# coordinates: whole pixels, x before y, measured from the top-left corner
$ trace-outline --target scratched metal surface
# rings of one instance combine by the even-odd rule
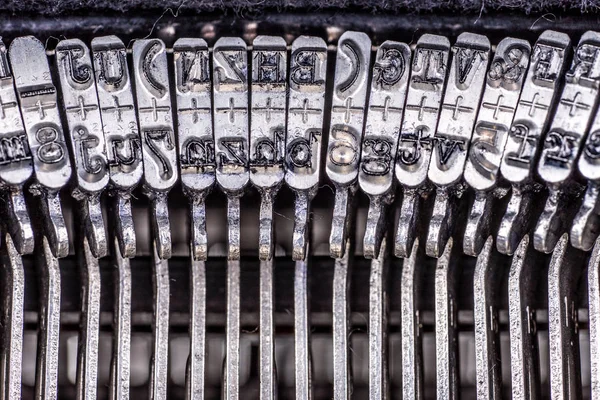
[[[325,38],[330,61],[335,57],[335,46],[342,32],[351,28],[366,32],[376,46],[389,39],[410,42],[424,31],[448,36],[453,44],[459,33],[467,30],[484,34],[495,44],[507,35],[527,39],[533,43],[542,30],[558,26],[577,44],[580,33],[596,24],[595,17],[564,17],[551,22],[537,17],[448,16],[372,17],[363,19],[356,15],[323,15],[302,16],[267,14],[252,20],[226,19],[215,16],[162,17],[151,33],[149,28],[156,20],[154,16],[116,17],[91,16],[54,19],[8,17],[2,34],[7,44],[16,36],[35,34],[40,37],[77,37],[88,43],[93,37],[109,34],[118,35],[124,42],[149,35],[161,38],[166,44],[168,61],[173,62],[171,51],[176,39],[199,32],[211,47],[221,36],[240,36],[250,42],[258,33],[293,37],[308,33]],[[313,201],[313,216],[308,278],[309,308],[312,316],[313,394],[314,399],[332,398],[334,369],[331,363],[331,316],[335,263],[329,256],[329,233],[335,201],[333,184],[327,182],[319,188]],[[301,266],[291,260],[295,193],[283,186],[275,202],[274,321],[278,337],[275,344],[280,398],[294,398],[294,323],[293,309],[295,304],[294,276],[303,276]],[[216,189],[206,200],[206,224],[211,257],[206,264],[207,355],[206,398],[218,398],[222,390],[219,364],[229,318],[237,318],[226,313],[227,275],[238,271],[228,266],[228,230],[221,222],[227,219],[224,195]],[[153,253],[148,212],[150,202],[138,187],[132,194],[132,213],[136,222],[138,256],[131,260],[132,337],[131,351],[141,356],[132,362],[132,398],[146,398],[152,344],[153,308]],[[169,305],[171,351],[169,374],[160,377],[169,381],[169,398],[184,398],[188,311],[191,293],[189,286],[189,217],[184,205],[188,202],[180,186],[176,184],[168,198],[172,230],[172,256],[168,268],[171,296]],[[235,338],[233,344],[240,347],[240,388],[234,388],[242,399],[259,398],[258,370],[251,366],[258,365],[260,337],[256,332],[260,319],[260,281],[261,265],[257,257],[258,229],[242,231],[240,239],[241,254],[240,289],[239,323],[244,334],[239,344]],[[370,382],[368,320],[370,304],[369,282],[380,270],[361,257],[352,257],[350,295],[354,389],[353,398],[368,398]],[[59,260],[61,275],[61,350],[58,373],[61,397],[71,398],[80,382],[73,371],[77,363],[77,332],[83,282],[75,254]],[[460,388],[464,398],[475,398],[476,383],[473,377],[475,361],[473,279],[477,259],[461,255],[454,262],[461,265],[457,296]],[[424,272],[411,300],[419,305],[423,350],[423,391],[425,398],[435,398],[435,299],[429,295],[435,291],[435,260],[425,257]],[[401,366],[402,282],[400,262],[394,259],[388,267],[390,347],[390,395],[400,399],[403,391]],[[23,257],[25,276],[25,322],[24,399],[33,392],[32,358],[35,352],[36,312],[41,298],[37,285],[39,261],[31,255]],[[114,267],[109,259],[100,259],[99,268],[102,285],[100,295],[100,348],[110,353],[111,312],[116,299],[112,275]],[[509,298],[506,287],[499,287],[498,328],[502,359],[503,393],[509,393],[510,372],[508,339],[509,333]],[[530,306],[540,311],[536,314],[542,358],[548,357],[547,344],[548,318],[544,311],[548,305],[546,279],[542,279]],[[244,195],[241,221],[259,221],[261,194],[252,188]],[[66,225],[72,239],[78,231],[77,201],[66,190],[62,197]],[[351,237],[363,238],[370,199],[359,193],[355,210],[357,223]],[[99,353],[99,398],[105,398],[110,377],[110,357]],[[581,295],[574,300],[580,312],[579,333],[583,339],[587,333],[587,296]],[[550,257],[537,253],[541,276],[547,276],[552,265]],[[549,370],[542,368],[540,378],[542,398],[549,397]],[[334,63],[328,66],[328,91],[334,87]],[[426,215],[431,214],[435,204],[430,198],[423,205]],[[363,254],[363,243],[358,239],[352,249],[355,254]],[[582,279],[574,292],[587,293],[586,279]],[[499,264],[509,271],[511,259],[499,256]],[[589,371],[582,360],[583,382],[589,382]],[[53,50],[57,41],[49,38],[48,49]],[[324,110],[331,110],[335,105],[325,104]],[[499,207],[504,207],[508,199],[501,199]],[[51,50],[50,61],[57,62]],[[325,120],[330,120],[330,113],[326,111]],[[454,246],[463,247],[460,239]],[[474,199],[467,197],[463,204]]]

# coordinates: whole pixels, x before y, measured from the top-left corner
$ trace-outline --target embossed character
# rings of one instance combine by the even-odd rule
[[[36,153],[38,158],[42,163],[49,164],[55,164],[64,160],[65,155],[65,151],[63,143],[58,142],[59,134],[57,129],[51,126],[45,126],[38,129],[35,135],[37,141],[40,145],[37,149]]]
[[[400,140],[400,156],[399,161],[406,165],[415,165],[421,158],[423,149],[431,147],[431,141],[428,135],[429,128],[425,126],[418,126],[414,131],[401,133]],[[403,143],[409,143],[409,147],[404,146]]]
[[[379,86],[381,88],[388,88],[400,81],[405,71],[405,61],[403,55],[399,50],[392,48],[388,48],[378,53],[379,57],[376,61],[373,67],[373,80],[375,87]]]
[[[125,49],[112,49],[98,52],[95,54],[96,62],[100,69],[99,74],[99,83],[105,87],[107,91],[118,90],[124,85],[125,81],[126,57]]]
[[[318,56],[315,51],[303,50],[299,50],[294,53],[292,57],[292,66],[290,70],[290,78],[292,82],[299,86],[306,85],[321,85],[325,82],[322,80],[316,80],[317,75],[316,70],[318,60]]]
[[[22,162],[22,161],[31,160],[31,154],[26,135],[22,134],[9,137],[4,137],[0,138],[0,165],[5,165]]]
[[[391,169],[392,158],[391,154],[392,148],[392,142],[386,138],[373,138],[371,139],[366,139],[363,144],[363,148],[364,156],[362,157],[361,168],[365,174],[373,176],[383,176],[389,173]]]
[[[70,79],[69,84],[78,90],[78,86],[91,83],[92,71],[92,67],[83,61],[85,50],[80,46],[74,46],[62,49],[58,52]]]

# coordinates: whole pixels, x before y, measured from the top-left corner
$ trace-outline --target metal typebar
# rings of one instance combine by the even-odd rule
[[[402,367],[402,398],[419,400],[423,399],[423,372],[422,341],[420,320],[420,313],[423,277],[425,272],[424,257],[424,250],[421,246],[418,237],[413,243],[409,258],[403,260],[401,276],[401,315],[402,349],[401,353]]]
[[[113,350],[109,386],[109,396],[110,400],[129,400],[130,396],[131,354],[131,318],[132,284],[130,260],[121,253],[121,242],[119,238],[114,239],[113,254],[113,263],[115,267],[113,278],[114,284],[115,300],[113,322]]]
[[[273,267],[274,261],[272,260],[264,260],[260,262],[260,348],[260,400],[275,400],[277,397],[277,374],[275,360],[275,340],[274,309],[274,286]]]
[[[39,259],[38,266],[38,271],[40,278],[40,304],[38,341],[36,374],[35,395],[35,400],[58,400],[58,394],[59,340],[60,330],[61,282],[60,266],[50,247],[49,241],[44,235],[40,244],[41,248],[38,252]]]
[[[445,249],[437,261],[435,275],[435,337],[436,343],[435,348],[437,356],[436,361],[436,387],[437,399],[446,399],[450,400],[458,398],[460,390],[459,383],[458,344],[458,310],[457,291],[459,287],[459,266],[457,260],[459,253],[458,246],[454,245],[452,236],[446,243]]]
[[[496,295],[498,290],[498,267],[495,257],[495,246],[491,236],[486,240],[476,263],[473,280],[474,323],[476,374],[476,392],[478,400],[489,399],[498,400],[502,398],[501,366],[498,331],[498,308]]]
[[[534,307],[535,292],[538,281],[536,274],[542,270],[533,251],[533,247],[528,235],[525,235],[517,247],[513,257],[509,273],[508,284],[509,314],[512,393],[513,399],[528,400],[540,398],[540,385],[539,358],[536,335],[537,335]]]
[[[2,329],[3,343],[0,367],[0,399],[4,400],[21,399],[23,345],[25,285],[25,273],[22,259],[15,246],[9,234],[4,234],[2,246],[2,285],[4,289],[4,297],[2,302],[3,312],[3,324]]]
[[[150,369],[151,373],[149,385],[150,400],[166,400],[168,393],[167,387],[168,383],[169,357],[168,351],[169,347],[170,290],[169,271],[168,261],[162,258],[158,253],[158,249],[155,244],[154,248],[153,271],[153,295],[154,299],[153,310],[153,345],[152,364]]]
[[[295,349],[295,400],[311,400],[313,392],[312,381],[312,368],[310,342],[309,291],[308,286],[308,260],[295,261],[294,290],[294,327]]]
[[[550,374],[550,398],[572,400],[582,398],[577,311],[575,304],[577,297],[577,284],[584,265],[583,253],[569,246],[568,234],[564,234],[557,243],[551,258],[548,274],[548,325]]]
[[[78,362],[76,386],[78,400],[93,400],[97,398],[98,376],[98,364],[100,313],[100,301],[101,291],[100,268],[98,260],[91,249],[87,237],[83,235],[80,271],[82,284],[81,319],[78,352]]]
[[[350,243],[346,243],[344,256],[335,260],[333,283],[332,307],[333,363],[333,398],[336,400],[349,400],[352,392],[350,345],[350,331],[349,327],[350,301],[349,297],[351,265],[350,251],[351,253]]]
[[[388,304],[387,279],[389,266],[385,239],[383,239],[379,256],[371,261],[371,266],[369,288],[369,384],[369,400],[381,400],[388,399],[390,394],[388,364]]]
[[[205,396],[206,343],[206,268],[205,261],[194,260],[194,243],[191,246],[191,262],[189,278],[190,280],[190,309],[189,322],[190,352],[186,372],[186,398],[190,400],[203,400]]]
[[[600,398],[600,239],[597,239],[589,261],[587,274],[588,282],[588,303],[590,350],[590,356],[591,368],[590,381],[591,399],[596,400]]]
[[[370,75],[369,70],[371,55],[371,39],[363,32],[346,31],[339,39],[335,68],[334,83],[328,146],[325,171],[335,186],[335,198],[329,243],[331,256],[338,259],[344,255],[346,241],[354,208],[353,199],[357,189],[357,179],[359,171],[359,163],[365,119],[365,112],[367,108]]]
[[[223,399],[237,400],[239,397],[240,348],[240,260],[228,260],[227,267],[227,276],[226,327],[226,354],[224,367],[223,388]]]

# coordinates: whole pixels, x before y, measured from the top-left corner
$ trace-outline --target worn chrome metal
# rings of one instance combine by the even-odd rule
[[[268,260],[261,260],[260,265],[260,363],[259,367],[260,371],[260,399],[265,400],[273,400],[277,399],[277,373],[275,361],[275,343],[274,306],[274,284],[273,267],[274,261],[270,259]]]
[[[501,253],[511,255],[527,231],[531,229],[532,217],[531,213],[532,197],[541,189],[534,181],[533,170],[539,151],[540,138],[546,131],[557,96],[557,89],[562,83],[566,61],[570,54],[570,38],[565,34],[553,31],[544,31],[534,46],[528,71],[524,79],[522,92],[507,139],[500,168],[502,175],[512,186],[511,197],[498,231],[496,245]]]
[[[151,202],[151,217],[152,231],[158,256],[162,259],[168,259],[171,255],[171,234],[167,201],[168,192],[175,184],[179,177],[176,158],[176,144],[172,116],[169,78],[165,45],[160,39],[141,39],[134,41],[132,50],[135,91],[139,124],[141,134],[144,174],[144,190]]]
[[[129,258],[121,253],[121,246],[120,239],[116,238],[114,242],[113,251],[113,262],[115,269],[113,278],[115,291],[115,303],[113,321],[113,351],[111,363],[109,386],[109,400],[128,400],[130,396],[131,354],[131,319],[132,283],[131,270]]]
[[[463,251],[468,255],[477,256],[491,232],[493,203],[495,198],[504,195],[505,191],[493,190],[497,187],[500,165],[509,130],[518,104],[530,57],[531,47],[527,41],[511,38],[505,38],[498,45],[487,75],[485,88],[471,141],[468,159],[465,166],[464,177],[468,185],[476,191],[476,196],[469,215],[463,241]]]
[[[495,249],[491,235],[486,241],[477,259],[473,280],[473,289],[475,349],[476,385],[477,399],[492,399],[497,400],[502,398],[501,365],[498,329],[498,305],[497,296],[499,289],[499,279],[500,273],[493,257]]]
[[[246,43],[240,38],[231,38],[225,37],[219,39],[213,47],[213,77],[214,125],[219,128],[215,130],[216,150],[216,176],[217,182],[228,198],[228,258],[232,260],[240,257],[240,199],[249,180],[249,159],[248,155],[249,129],[248,107],[249,101],[247,47]]]
[[[32,154],[29,145],[15,91],[13,74],[9,66],[6,47],[0,37],[0,165],[0,183],[3,188],[3,207],[8,218],[7,227],[11,234],[13,242],[20,254],[28,254],[34,251],[34,236],[23,193],[23,186],[29,179],[33,172]]]
[[[166,400],[168,395],[167,385],[168,385],[169,350],[170,304],[170,286],[168,261],[158,254],[158,251],[156,243],[153,250],[153,295],[154,299],[152,328],[153,332],[153,348],[151,360],[149,387],[149,400]]]
[[[285,173],[284,163],[287,86],[287,52],[285,40],[281,37],[265,36],[258,36],[253,40],[251,89],[252,95],[250,137],[250,180],[259,191],[261,195],[259,233],[259,258],[264,261],[272,258],[274,249],[273,236],[273,205],[275,197],[283,181]]]
[[[436,391],[438,399],[454,399],[459,397],[460,390],[459,381],[458,346],[458,304],[457,291],[459,287],[460,269],[457,260],[459,253],[451,236],[446,243],[445,249],[437,261],[435,273],[435,348],[437,356],[436,363]]]
[[[350,276],[351,272],[350,241],[346,243],[346,251],[343,257],[335,260],[333,282],[332,307],[332,320],[333,366],[333,399],[338,400],[349,400],[352,392],[351,362],[350,347]]]
[[[47,238],[43,235],[38,253],[39,261],[37,265],[40,282],[39,294],[40,298],[40,311],[38,317],[38,334],[36,375],[35,388],[35,399],[58,400],[59,344],[60,330],[61,282],[60,266],[57,258],[53,253]]]
[[[43,217],[41,223],[53,254],[57,257],[67,256],[69,249],[69,240],[61,206],[59,192],[68,182],[71,176],[71,164],[63,133],[57,102],[56,88],[52,81],[50,69],[43,44],[32,36],[14,38],[9,48],[9,56],[12,70],[16,71],[15,84],[17,95],[35,171],[35,179],[29,189],[38,199],[40,203],[38,209]]]
[[[588,129],[597,102],[600,85],[600,65],[595,61],[600,52],[600,33],[589,31],[582,36],[574,54],[572,65],[565,77],[565,84],[549,130],[546,135],[540,159],[537,168],[538,173],[548,187],[549,193],[544,210],[539,219],[533,235],[534,248],[539,251],[550,253],[563,233],[567,230],[571,215],[569,211],[572,207],[574,187],[578,186],[570,179],[573,173],[574,164]]]
[[[432,153],[428,171],[428,178],[437,188],[434,206],[427,237],[426,254],[432,257],[440,257],[452,232],[458,199],[463,192],[461,183],[469,146],[486,76],[491,46],[488,37],[470,33],[461,33],[452,49],[453,57],[439,117],[439,121],[432,140]]]
[[[600,394],[600,239],[598,239],[593,249],[588,265],[587,275],[588,295],[588,301],[590,360],[590,381],[591,399],[597,399]]]
[[[87,46],[79,39],[60,40],[56,48],[55,66],[58,72],[61,90],[61,98],[63,107],[75,170],[72,196],[80,202],[80,217],[83,227],[83,232],[87,238],[89,246],[95,257],[104,257],[107,253],[107,240],[100,199],[101,194],[108,184],[109,176],[103,128],[100,111],[90,52]]]
[[[190,272],[190,301],[189,326],[190,348],[186,370],[186,399],[192,400],[203,400],[205,396],[206,349],[206,266],[204,260],[195,260],[193,249],[194,245],[191,243]]]
[[[372,259],[371,264],[369,287],[369,363],[368,367],[369,371],[369,400],[384,400],[389,398],[390,394],[388,363],[388,303],[389,305],[387,279],[389,267],[388,262],[388,251],[386,248],[386,240],[383,238],[380,251],[377,258]]]
[[[227,280],[226,323],[226,338],[225,343],[226,347],[224,364],[223,383],[223,399],[238,400],[240,392],[240,289],[240,260],[230,260],[227,263]]]
[[[578,325],[578,318],[575,303],[577,296],[577,284],[584,267],[583,254],[569,246],[568,236],[565,232],[556,245],[550,263],[548,274],[548,319],[550,396],[552,398],[575,399],[581,399],[582,393],[580,371]]]
[[[348,230],[351,223],[353,207],[352,200],[357,188],[356,184],[359,171],[359,163],[364,131],[365,113],[367,106],[367,96],[369,89],[369,70],[371,55],[371,40],[365,33],[348,31],[340,36],[336,58],[329,136],[325,171],[335,187],[335,200],[330,238],[330,255],[335,258],[343,257]]]
[[[114,230],[119,241],[121,255],[125,257],[133,257],[136,253],[136,237],[131,208],[131,191],[139,185],[143,175],[142,147],[135,107],[131,80],[127,58],[126,49],[122,41],[114,35],[94,38],[91,43],[94,70],[99,104],[106,144],[106,151],[110,178],[109,183],[109,194],[113,199],[112,216],[114,220]]]
[[[177,131],[179,162],[180,173],[183,190],[190,200],[192,255],[195,260],[206,260],[208,255],[208,248],[206,226],[205,198],[210,193],[215,181],[215,150],[212,120],[211,78],[209,51],[206,42],[202,39],[185,39],[177,39],[173,47],[175,78],[175,89],[177,105]]]
[[[570,235],[571,242],[574,247],[587,251],[592,248],[600,230],[600,219],[598,214],[600,205],[599,193],[600,189],[600,165],[599,161],[600,153],[600,112],[596,111],[596,114],[589,129],[588,136],[578,161],[578,167],[579,171],[584,178],[588,179],[587,189],[580,208],[572,224]],[[584,54],[582,55],[578,53],[577,57],[590,59],[590,54]],[[594,53],[592,60],[595,62],[597,53]]]
[[[98,379],[99,345],[100,313],[101,282],[100,277],[100,268],[98,259],[93,253],[85,235],[82,239],[81,269],[80,273],[82,284],[81,318],[77,362],[77,371],[76,388],[78,400],[95,400],[97,396]]]
[[[403,197],[396,234],[394,253],[398,257],[408,257],[416,236],[421,198],[421,193],[425,188],[432,150],[432,142],[437,124],[442,101],[442,97],[447,75],[450,44],[447,38],[435,35],[425,34],[418,40],[414,53],[411,68],[411,74],[395,166],[395,176],[403,187]]]
[[[539,270],[533,248],[528,235],[525,235],[516,249],[514,253],[509,273],[508,282],[510,353],[512,392],[512,398],[517,399],[529,400],[539,398],[540,392],[540,381],[539,360],[534,303],[536,286],[539,280],[537,274]]]
[[[362,191],[369,196],[370,203],[365,234],[363,241],[363,252],[366,258],[377,258],[386,227],[386,207],[394,200],[395,188],[394,171],[393,167],[395,159],[407,90],[407,84],[410,73],[410,49],[406,44],[392,41],[385,41],[377,51],[372,72],[370,97],[367,112],[358,179],[359,185]]]
[[[307,253],[310,203],[318,188],[320,171],[324,105],[325,100],[327,69],[327,47],[324,41],[319,37],[300,36],[292,43],[290,64],[285,163],[286,172],[285,177],[286,184],[294,191],[296,195],[294,229],[292,243],[292,258],[297,261],[305,259]]]
[[[3,309],[2,331],[3,343],[1,351],[0,373],[2,377],[0,384],[0,399],[4,400],[21,399],[22,393],[23,351],[24,314],[25,292],[25,272],[22,259],[9,234],[4,234],[2,244],[2,274],[3,280],[2,285],[4,294],[2,303]]]
[[[294,350],[295,376],[295,396],[296,400],[311,400],[313,392],[312,382],[312,360],[310,343],[310,323],[309,300],[308,273],[308,260],[295,261],[294,288],[294,334],[295,346]]]
[[[423,278],[425,273],[424,256],[424,250],[421,246],[417,237],[413,243],[409,257],[403,260],[401,276],[401,327],[402,337],[401,341],[402,389],[402,398],[409,399],[423,399],[423,371],[422,338],[420,317]]]

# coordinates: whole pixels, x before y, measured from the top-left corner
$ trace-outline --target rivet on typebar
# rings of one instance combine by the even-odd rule
[[[437,187],[434,205],[427,236],[426,253],[432,257],[440,257],[452,232],[458,200],[464,192],[463,174],[469,146],[485,80],[490,53],[490,43],[487,37],[470,33],[463,33],[457,38],[457,42],[452,48],[453,58],[442,103],[439,120],[432,142],[433,148],[428,173],[429,180]]]
[[[426,268],[424,250],[420,245],[419,237],[413,241],[412,248],[409,252],[409,256],[402,261],[401,278],[401,328],[402,336],[401,341],[402,399],[423,399],[424,393],[422,339],[422,327],[420,319],[423,295],[425,291],[423,286]]]
[[[475,198],[470,210],[463,241],[463,252],[474,257],[479,253],[494,224],[493,205],[497,197],[501,197],[507,192],[503,186],[498,187],[499,170],[504,148],[519,99],[525,75],[529,62],[531,47],[527,41],[511,38],[505,38],[498,45],[487,75],[486,83],[473,134],[464,173],[465,180],[469,186],[475,190]]]
[[[214,118],[216,149],[216,179],[220,187],[227,196],[228,244],[228,259],[233,260],[240,259],[240,199],[249,180],[249,163],[248,150],[249,134],[248,111],[249,96],[248,89],[248,77],[247,44],[240,38],[233,38],[225,37],[218,40],[213,49],[213,84]]]
[[[295,215],[292,245],[292,258],[297,261],[306,258],[308,239],[310,203],[314,197],[318,188],[321,159],[321,149],[327,65],[327,47],[324,41],[317,37],[300,36],[292,44],[290,66],[285,164],[286,168],[285,182],[295,193]]]
[[[595,371],[590,374],[590,382],[591,396],[596,397],[600,395],[600,365],[600,239],[597,239],[593,249],[589,260],[587,273],[588,299],[588,321],[590,344],[589,342],[591,371]]]
[[[250,139],[250,179],[261,195],[259,234],[259,258],[264,261],[272,258],[274,249],[273,236],[273,204],[285,174],[284,163],[287,86],[287,53],[285,40],[281,37],[265,36],[258,36],[253,40],[251,89],[252,93]]]
[[[565,233],[559,240],[554,249],[548,270],[548,323],[550,398],[582,399],[581,365],[579,356],[578,313],[577,304],[579,292],[579,278],[583,275],[585,262],[585,253],[573,248],[569,244],[568,234]]]
[[[588,252],[592,248],[600,230],[600,118],[600,112],[597,111],[589,130],[588,136],[578,161],[578,169],[582,176],[588,180],[587,187],[583,200],[578,212],[575,217],[571,227],[570,238],[572,246]],[[593,63],[595,68],[598,53],[594,53]],[[586,53],[583,57],[590,57]]]
[[[546,131],[557,96],[557,88],[561,83],[568,56],[570,52],[570,38],[565,34],[546,30],[540,36],[534,47],[529,68],[524,81],[522,92],[508,136],[500,168],[503,177],[512,184],[512,194],[498,231],[496,244],[500,252],[511,256],[525,233],[530,230],[533,218],[531,208],[534,194],[540,191],[540,185],[535,183],[532,168],[536,164],[541,135]]]
[[[351,251],[351,243],[349,239],[346,244],[346,252],[342,258],[335,259],[333,280],[332,297],[332,323],[333,369],[333,398],[350,400],[352,391],[351,360],[350,331],[350,286],[352,262]],[[374,318],[380,322],[382,307],[378,314],[369,313],[369,318]],[[386,354],[382,351],[379,356],[384,358]],[[373,307],[373,301],[370,301],[370,306]],[[378,336],[377,339],[382,340]],[[373,360],[372,356],[369,360]],[[375,366],[370,369],[372,371]]]
[[[368,330],[369,352],[369,363],[368,367],[369,375],[369,399],[374,400],[384,400],[390,398],[390,389],[388,359],[389,355],[388,348],[388,307],[389,301],[388,282],[389,271],[390,267],[386,247],[387,242],[385,238],[381,241],[381,248],[377,258],[373,258],[370,263],[369,294],[369,321]],[[343,399],[351,399],[349,395]]]
[[[4,199],[3,203],[8,215],[7,227],[12,237],[12,241],[20,254],[28,254],[34,251],[34,236],[23,192],[23,186],[29,179],[33,172],[33,165],[32,156],[16,96],[13,76],[8,61],[6,48],[0,37],[0,130],[1,150],[0,183],[5,189],[2,195]]]
[[[215,181],[215,152],[212,119],[211,77],[208,46],[203,39],[194,39],[184,38],[176,41],[173,47],[174,53],[175,83],[177,106],[177,130],[179,161],[179,165],[183,190],[190,200],[191,240],[191,250],[194,260],[206,260],[208,253],[208,246],[206,228],[206,217],[205,198],[210,193]]]
[[[477,398],[482,399],[498,399],[502,398],[501,366],[498,318],[500,283],[502,270],[498,268],[497,254],[492,236],[488,236],[477,258],[473,278],[474,329],[475,347],[476,390]]]
[[[460,375],[458,357],[458,291],[460,287],[460,275],[461,271],[459,259],[461,251],[450,236],[447,241],[445,247],[436,264],[435,275],[435,350],[437,355],[436,362],[436,391],[438,399],[448,399],[455,398],[456,394],[460,392],[459,375]]]
[[[126,49],[122,41],[115,36],[93,38],[91,44],[98,97],[105,138],[110,179],[109,184],[109,192],[114,202],[114,229],[120,248],[121,255],[125,257],[134,257],[136,253],[136,236],[134,228],[131,205],[131,193],[141,181],[143,174],[142,147],[134,103],[132,84],[127,61]]]
[[[95,257],[104,257],[107,253],[107,242],[100,197],[109,182],[109,177],[103,128],[90,52],[87,46],[79,39],[61,40],[57,45],[55,61],[61,85],[62,102],[66,118],[75,170],[72,196],[80,202],[80,217],[82,221],[82,232],[87,237],[90,248]]]
[[[567,230],[575,211],[572,204],[581,190],[580,185],[572,179],[574,165],[596,107],[600,85],[600,65],[597,60],[600,55],[600,34],[588,30],[581,38],[575,51],[571,68],[566,74],[564,87],[549,130],[545,137],[543,147],[536,171],[548,186],[549,192],[544,209],[536,225],[533,236],[534,247],[540,252],[551,253],[563,233]]]
[[[353,198],[357,188],[357,182],[360,154],[364,130],[365,112],[367,105],[367,97],[369,86],[369,70],[371,55],[371,40],[365,33],[348,31],[339,38],[335,70],[329,137],[326,162],[326,173],[335,186],[335,198],[330,239],[330,255],[335,258],[343,257],[347,234],[352,220]]]
[[[536,256],[528,235],[525,235],[515,250],[509,272],[508,285],[510,352],[512,395],[514,399],[530,400],[539,398],[540,392],[540,375],[536,325],[534,304],[537,286],[539,281],[537,274],[544,267],[539,263],[544,259]]]
[[[407,89],[407,84],[410,72],[410,61],[411,53],[409,48],[406,44],[392,41],[386,41],[378,48],[372,74],[370,98],[367,112],[358,179],[359,185],[362,191],[369,196],[370,201],[365,234],[363,242],[363,251],[366,258],[377,258],[382,239],[386,228],[386,207],[394,200],[395,184],[393,167],[397,148]]]
[[[25,282],[25,272],[22,258],[16,248],[10,235],[6,232],[2,237],[3,274],[2,272],[3,287],[5,291],[3,304],[5,308],[3,312],[3,317],[1,329],[4,342],[1,351],[0,368],[5,372],[0,385],[0,400],[22,399],[23,350],[24,328]]]
[[[16,38],[10,45],[9,56],[12,70],[16,71],[15,84],[32,157],[35,174],[35,179],[29,190],[40,199],[41,204],[39,208],[43,216],[42,227],[55,257],[65,257],[69,250],[69,239],[62,211],[59,192],[69,181],[72,171],[57,105],[56,88],[53,84],[44,46],[41,42],[32,36]]]
[[[395,165],[395,176],[403,187],[403,195],[396,235],[394,252],[397,257],[408,257],[418,230],[418,222],[422,192],[426,190],[427,176],[432,150],[432,140],[437,125],[448,68],[448,61],[450,46],[448,39],[442,36],[425,34],[418,41],[413,56],[411,68],[411,74]]]
[[[171,257],[171,234],[167,201],[168,193],[178,180],[178,174],[176,158],[176,145],[173,125],[167,63],[166,50],[164,43],[158,39],[143,39],[133,42],[133,68],[135,80],[135,90],[139,123],[141,133],[144,174],[144,189],[151,202],[151,215],[152,230],[158,256],[162,259],[167,259]]]

